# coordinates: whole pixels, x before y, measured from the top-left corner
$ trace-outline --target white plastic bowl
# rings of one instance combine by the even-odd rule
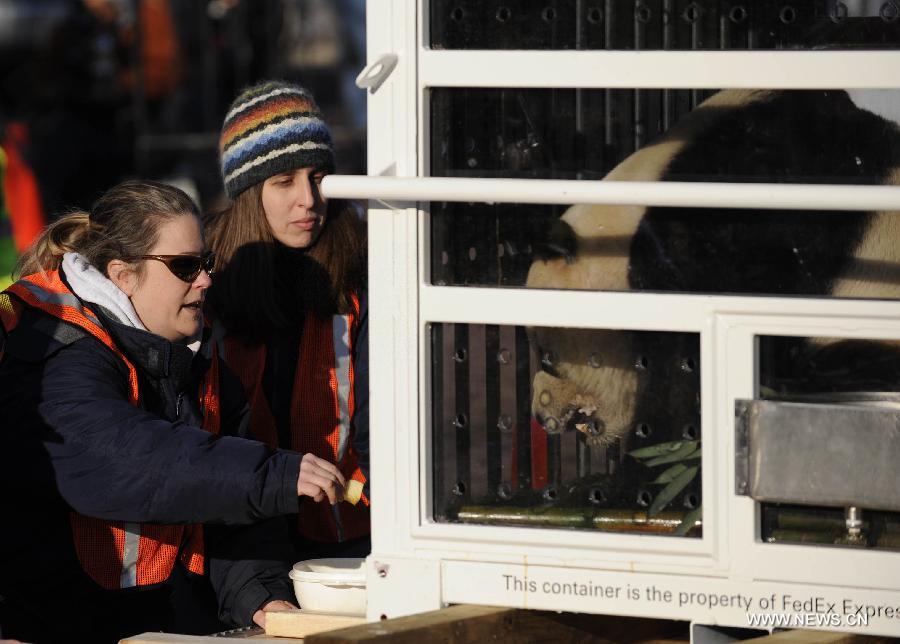
[[[366,585],[365,558],[333,558],[306,560],[295,564],[289,575],[293,582],[294,590],[300,607],[305,610],[322,613],[366,616]]]

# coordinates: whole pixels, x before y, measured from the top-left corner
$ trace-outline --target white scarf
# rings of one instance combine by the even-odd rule
[[[147,331],[134,308],[130,298],[96,268],[90,264],[84,256],[74,252],[66,252],[63,257],[62,266],[67,280],[74,293],[81,299],[104,308],[111,316],[124,325]]]

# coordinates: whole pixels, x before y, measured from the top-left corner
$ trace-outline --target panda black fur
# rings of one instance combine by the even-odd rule
[[[534,261],[528,274],[528,287],[726,293],[757,293],[900,298],[900,213],[662,208],[631,206],[574,205],[561,216],[574,238],[575,255]],[[682,119],[660,139],[626,158],[603,180],[900,184],[900,127],[855,105],[844,91],[725,91],[715,94]],[[576,426],[595,441],[606,442],[626,435],[661,406],[663,414],[679,406],[683,418],[699,417],[699,399],[684,401],[685,388],[676,385],[685,370],[693,380],[684,386],[698,388],[696,369],[679,369],[672,365],[700,364],[696,335],[669,336],[669,347],[644,346],[653,335],[599,330],[530,329],[532,339],[552,366],[535,376],[532,409],[536,419],[551,433]],[[783,348],[804,354],[807,364],[830,364],[847,353],[839,345],[819,346],[788,340]],[[671,354],[665,368],[636,364],[636,355],[660,355]],[[587,354],[600,355],[601,364],[588,364]],[[896,355],[886,372],[897,377]],[[681,428],[670,428],[666,438],[677,438]],[[810,389],[823,384],[809,381]]]

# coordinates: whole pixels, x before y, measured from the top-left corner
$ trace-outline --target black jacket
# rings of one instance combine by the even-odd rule
[[[4,526],[0,531],[0,625],[4,636],[54,642],[55,634],[90,633],[92,641],[101,641],[100,633],[118,636],[136,632],[126,623],[118,623],[119,631],[107,628],[125,615],[118,602],[130,593],[134,613],[147,616],[138,597],[151,597],[153,588],[102,591],[82,572],[75,556],[68,518],[69,510],[100,519],[149,523],[205,523],[208,579],[216,590],[221,618],[235,624],[250,624],[252,613],[270,599],[294,599],[285,570],[291,556],[282,520],[265,521],[297,510],[296,483],[301,455],[287,451],[272,452],[258,442],[240,438],[248,413],[240,382],[220,363],[221,436],[202,430],[197,391],[210,360],[152,334],[122,325],[100,314],[105,327],[138,371],[140,405],[129,403],[128,371],[122,360],[86,332],[50,335],[38,328],[51,317],[29,308],[7,338],[0,368],[0,499]],[[139,630],[165,629],[168,624],[134,624]],[[80,597],[78,610],[72,609],[74,597]],[[60,602],[70,609],[59,615]]]

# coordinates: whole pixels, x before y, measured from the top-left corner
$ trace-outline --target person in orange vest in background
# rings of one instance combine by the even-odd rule
[[[12,282],[12,274],[18,255],[24,252],[41,231],[45,223],[44,212],[36,179],[22,152],[22,148],[27,144],[27,128],[23,122],[11,122],[6,124],[3,140],[0,143],[0,289],[5,288]]]
[[[322,178],[335,169],[335,159],[330,131],[310,91],[284,81],[264,81],[241,92],[228,109],[220,136],[221,170],[229,205],[208,217],[207,234],[212,249],[217,253],[219,273],[208,299],[215,337],[219,337],[224,360],[241,379],[252,408],[251,432],[267,444],[314,454],[337,465],[349,482],[347,488],[361,493],[360,503],[328,507],[302,500],[292,529],[298,558],[366,556],[370,550],[368,470],[368,333],[366,296],[366,245],[364,225],[351,203],[323,198],[319,188]]]
[[[334,465],[311,454],[274,450],[248,437],[249,412],[241,384],[218,358],[215,344],[204,340],[203,301],[211,282],[214,255],[206,249],[197,207],[182,191],[160,183],[129,181],[108,190],[89,211],[68,214],[47,229],[20,261],[22,277],[0,295],[0,408],[4,421],[0,434],[0,503],[6,520],[0,534],[0,626],[3,636],[34,642],[76,641],[107,642],[145,631],[208,633],[237,625],[263,624],[267,610],[291,608],[294,596],[286,573],[294,560],[282,516],[296,512],[300,496],[337,503],[346,480]]]

